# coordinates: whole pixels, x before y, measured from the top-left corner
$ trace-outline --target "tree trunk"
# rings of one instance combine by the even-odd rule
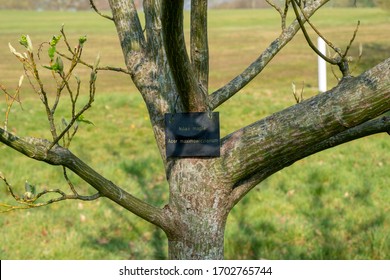
[[[169,259],[223,259],[224,253],[224,231],[227,217],[231,207],[227,204],[229,192],[228,189],[217,183],[215,173],[211,167],[212,159],[192,159],[175,160],[171,164],[171,171],[169,176],[170,190],[169,214],[173,218],[175,226],[173,234],[168,234],[169,246]]]
[[[224,232],[226,221],[226,217],[222,217],[215,209],[202,209],[202,211],[197,211],[190,209],[183,212],[177,217],[180,221],[181,225],[177,229],[178,233],[173,237],[168,237],[169,247],[169,259],[188,260],[199,260],[224,259]]]

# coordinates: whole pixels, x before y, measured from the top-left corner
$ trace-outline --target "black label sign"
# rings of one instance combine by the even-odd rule
[[[195,113],[177,113],[173,114],[169,113],[165,114],[166,149],[166,157],[220,157],[220,137],[219,114],[218,112],[197,112]]]

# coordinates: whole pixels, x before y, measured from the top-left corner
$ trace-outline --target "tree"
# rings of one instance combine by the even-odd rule
[[[208,75],[207,0],[192,0],[191,5],[191,30],[190,55],[187,54],[183,30],[183,1],[162,0],[158,1],[144,0],[145,26],[142,26],[133,0],[109,0],[113,16],[101,14],[91,0],[94,9],[101,15],[115,23],[127,69],[111,69],[129,74],[146,103],[158,148],[165,167],[166,177],[169,184],[169,202],[164,208],[157,208],[135,197],[98,173],[70,151],[69,146],[83,114],[93,101],[96,75],[101,68],[98,57],[93,66],[81,61],[83,37],[75,49],[68,47],[70,57],[56,50],[56,37],[49,44],[51,59],[49,68],[58,79],[58,99],[62,90],[67,90],[72,97],[72,119],[65,122],[61,130],[55,126],[53,108],[47,103],[44,88],[32,64],[30,77],[35,81],[51,127],[52,140],[28,137],[24,138],[8,132],[6,126],[0,129],[0,141],[30,158],[63,167],[65,179],[67,170],[71,170],[98,191],[93,196],[80,196],[69,181],[72,192],[70,196],[59,190],[53,190],[61,197],[57,200],[72,199],[90,200],[105,197],[160,228],[166,233],[169,245],[169,258],[174,259],[222,259],[225,224],[230,211],[247,193],[269,176],[303,158],[346,142],[373,134],[390,131],[390,118],[381,114],[390,110],[390,58],[357,77],[350,76],[347,54],[350,44],[344,52],[326,40],[335,53],[332,57],[323,56],[330,63],[338,66],[343,77],[335,88],[306,100],[297,97],[297,104],[240,129],[220,140],[220,157],[167,157],[166,152],[165,114],[176,112],[212,112],[236,94],[266,67],[275,55],[302,29],[310,46],[317,51],[306,31],[305,22],[315,29],[308,19],[329,0],[307,1],[294,0],[282,5],[267,1],[281,16],[282,33],[244,71],[224,86],[212,93],[208,92]],[[72,91],[69,87],[69,78],[73,64],[83,63],[91,68],[90,89],[90,98],[84,106],[76,106],[78,91]],[[47,193],[34,194],[34,188],[26,182],[26,195],[21,198],[12,193],[12,188],[3,175],[2,177],[14,197],[28,207],[34,207],[35,198],[43,196]],[[24,57],[10,46],[13,53],[25,63],[33,61],[32,48],[29,36],[21,39],[28,52]],[[17,98],[17,94],[6,93],[10,107]],[[62,60],[66,58],[71,62],[70,69],[65,71]],[[286,16],[293,12],[297,19],[288,24]]]

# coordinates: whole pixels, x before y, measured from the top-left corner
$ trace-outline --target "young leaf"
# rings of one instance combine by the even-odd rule
[[[33,185],[29,184],[27,180],[25,182],[25,189],[26,193],[30,193],[34,195],[36,194],[36,187]]]
[[[31,54],[33,51],[33,47],[32,42],[29,36],[29,35],[26,36],[27,42],[27,49]]]
[[[95,72],[100,62],[100,54],[99,52],[96,58],[93,66],[93,69]]]
[[[57,56],[56,61],[52,66],[43,66],[44,68],[55,71],[55,72],[59,72],[62,73],[63,71],[63,62],[61,58],[62,57],[58,57]]]
[[[87,36],[85,35],[79,38],[79,44],[82,49],[83,45],[87,40]]]
[[[21,75],[20,80],[19,78],[18,88],[20,88],[23,82],[24,76],[25,75]]]
[[[61,58],[61,57],[58,56],[56,59],[56,61],[55,65],[57,65],[57,71],[62,73],[63,72],[63,68],[64,68],[63,62]]]
[[[29,36],[30,35],[22,35],[20,41],[19,39],[19,43],[23,46],[30,52],[34,51],[33,50],[33,48],[31,40]]]
[[[51,45],[49,46],[55,47],[59,41],[62,36],[63,35],[53,35],[52,39],[49,44]]]
[[[25,56],[24,58],[23,55],[16,51],[11,44],[12,43],[7,44],[9,45],[9,48],[11,52],[12,53],[16,56],[24,60],[25,60]]]
[[[54,70],[53,66],[47,66],[43,65],[43,67],[50,70]]]
[[[25,35],[21,35],[21,37],[19,41],[20,44],[26,48],[28,48],[27,36]]]
[[[50,46],[48,50],[48,54],[51,60],[52,61],[53,61],[55,53],[56,53],[56,46]]]

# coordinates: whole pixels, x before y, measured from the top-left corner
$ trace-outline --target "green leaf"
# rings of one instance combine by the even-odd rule
[[[55,53],[56,53],[56,46],[50,46],[50,48],[48,50],[48,54],[51,60],[52,61],[53,61]]]
[[[52,66],[47,66],[43,65],[43,67],[50,70],[54,70]]]
[[[85,119],[83,115],[80,115],[77,119],[78,122],[81,122],[86,123],[92,125],[94,125],[94,123],[86,119]]]
[[[62,35],[53,35],[52,39],[49,44],[51,45],[49,46],[55,47],[59,41],[61,39]]]
[[[87,36],[85,35],[79,38],[79,43],[80,47],[83,47],[84,44],[87,40]]]
[[[33,50],[33,48],[31,40],[29,36],[27,35],[22,35],[20,41],[19,39],[19,43],[23,46],[30,52],[34,51]]]
[[[36,194],[36,187],[33,185],[29,184],[27,180],[25,182],[25,189],[26,193],[30,193],[34,195]]]
[[[62,58],[58,56],[56,59],[56,63],[55,64],[57,67],[57,71],[59,72],[63,72],[63,68],[64,68],[62,59],[60,59]]]
[[[27,36],[26,35],[22,35],[20,40],[19,41],[20,44],[26,48],[28,48]]]
[[[63,62],[61,58],[62,57],[57,57],[55,63],[50,66],[43,66],[44,68],[55,71],[56,72],[62,73],[63,71]]]

